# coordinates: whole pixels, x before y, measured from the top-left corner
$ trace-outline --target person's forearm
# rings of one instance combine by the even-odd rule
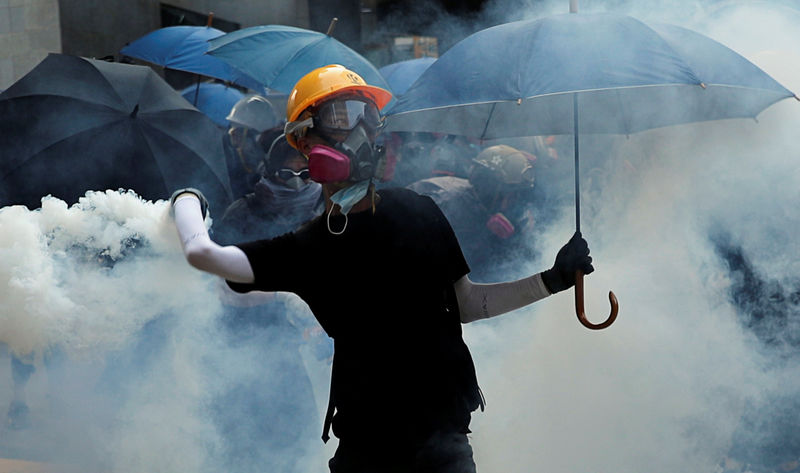
[[[539,274],[515,281],[489,284],[483,284],[473,283],[466,275],[456,282],[454,286],[458,302],[461,322],[466,323],[499,315],[525,306],[550,295]]]
[[[186,259],[193,267],[222,277],[231,281],[243,283],[252,283],[254,279],[254,274],[247,258],[243,251],[237,247],[231,246],[222,247],[211,240],[206,229],[199,200],[194,194],[186,193],[178,196],[173,205],[175,223],[183,250]]]

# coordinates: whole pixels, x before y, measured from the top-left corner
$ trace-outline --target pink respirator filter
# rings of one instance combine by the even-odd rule
[[[347,156],[331,147],[323,145],[314,145],[310,151],[309,156],[309,168],[310,178],[314,181],[320,183],[344,181],[349,177],[350,171],[350,161]]]

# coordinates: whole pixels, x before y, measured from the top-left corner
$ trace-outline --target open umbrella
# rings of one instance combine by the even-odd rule
[[[208,47],[208,40],[222,36],[225,32],[209,26],[170,26],[153,31],[128,44],[120,50],[120,54],[171,69],[183,71],[231,82],[247,88],[261,92],[263,88],[260,83],[241,71],[233,68],[225,62],[206,54]]]
[[[286,93],[289,93],[298,80],[313,69],[331,64],[340,64],[357,73],[369,84],[385,88],[389,88],[382,76],[371,62],[330,35],[332,27],[327,34],[289,26],[277,25],[261,25],[242,29],[211,40],[208,53],[228,63],[259,81],[265,87]]]
[[[181,91],[181,95],[188,101],[205,114],[215,123],[221,127],[227,128],[229,124],[227,117],[234,105],[246,95],[237,89],[221,83],[210,83],[206,82],[195,86],[191,86],[187,87]]]
[[[423,57],[396,62],[382,67],[378,70],[385,79],[394,95],[397,96],[404,94],[408,89],[436,59],[432,57]]]
[[[190,104],[148,67],[107,62],[51,53],[38,65],[0,95],[0,205],[22,204],[32,208],[39,207],[41,197],[50,194],[71,203],[90,190],[131,189],[146,199],[168,198],[175,189],[190,186],[206,189],[213,207],[219,212],[229,203],[231,194],[222,146],[222,131],[207,117]]]
[[[627,134],[668,125],[718,119],[753,117],[770,105],[793,94],[740,55],[711,39],[681,27],[661,24],[648,25],[629,16],[610,14],[564,14],[533,20],[508,23],[479,31],[456,44],[427,69],[388,113],[386,131],[430,131],[474,136],[483,139],[560,134],[574,134],[576,229],[580,232],[579,133]],[[612,312],[606,322],[595,325],[588,322],[583,311],[583,278],[579,273],[576,285],[576,310],[582,323],[592,329],[608,327],[616,316],[616,299],[611,292]]]

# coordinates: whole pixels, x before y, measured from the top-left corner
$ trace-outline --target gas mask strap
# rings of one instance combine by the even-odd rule
[[[273,150],[275,145],[277,144],[279,140],[284,139],[287,133],[284,133],[279,135],[272,141],[268,150],[264,158],[264,162],[265,170],[269,169],[269,165],[271,158],[271,154]]]
[[[300,121],[288,122],[284,125],[284,135],[293,134],[297,131],[306,128],[313,128],[313,118],[309,117],[309,118]]]

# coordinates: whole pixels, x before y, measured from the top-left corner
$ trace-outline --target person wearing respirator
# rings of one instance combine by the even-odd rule
[[[558,252],[554,267],[521,280],[493,284],[475,284],[468,278],[469,268],[450,225],[432,199],[403,188],[375,190],[372,182],[380,172],[379,153],[374,144],[380,122],[379,110],[391,100],[390,92],[366,84],[359,75],[335,64],[314,70],[299,80],[288,99],[286,140],[308,158],[311,178],[321,183],[326,201],[326,212],[297,231],[273,239],[222,247],[210,239],[204,225],[207,204],[197,189],[180,189],[172,195],[174,219],[187,261],[196,268],[222,276],[235,291],[290,291],[302,297],[335,344],[330,397],[322,438],[327,441],[330,426],[340,443],[329,465],[331,473],[402,472],[475,472],[468,436],[471,413],[484,405],[471,356],[462,336],[460,324],[498,315],[526,305],[574,285],[575,271],[593,272],[588,246],[578,233]]]

